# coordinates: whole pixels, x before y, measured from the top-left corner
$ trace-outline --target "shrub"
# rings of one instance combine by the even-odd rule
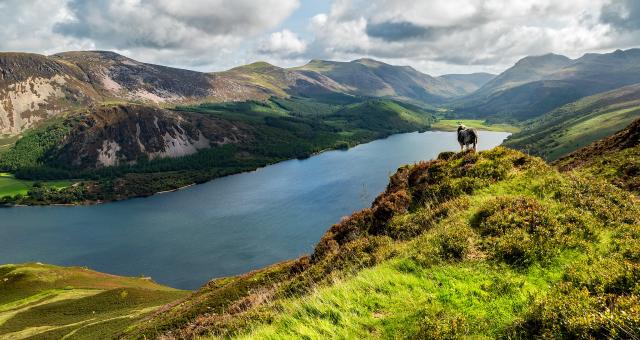
[[[571,213],[567,218],[562,217],[562,222],[557,218],[560,214],[551,212],[549,207],[540,203],[535,199],[527,197],[499,197],[490,201],[481,208],[472,219],[471,224],[483,237],[483,247],[495,258],[512,265],[527,266],[537,261],[543,262],[556,255],[564,247],[578,245],[583,236],[574,236],[584,234],[584,223],[578,224],[581,220],[570,222],[577,217]]]
[[[636,295],[617,296],[613,295],[593,295],[586,289],[581,289],[566,283],[557,286],[550,295],[537,301],[535,305],[527,312],[523,319],[515,323],[513,327],[508,331],[508,337],[517,338],[580,338],[584,339],[603,338],[636,338],[640,336],[640,297]]]
[[[469,226],[463,223],[454,223],[452,224],[443,224],[437,229],[417,239],[410,249],[410,258],[421,265],[428,266],[444,261],[459,261],[465,259],[473,248],[477,236]]]

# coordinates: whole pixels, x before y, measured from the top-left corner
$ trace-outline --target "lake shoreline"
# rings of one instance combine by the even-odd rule
[[[377,141],[386,139],[392,136],[413,133],[436,132],[449,132],[456,131],[444,126],[436,129],[417,130],[392,134],[379,138],[363,141],[347,148],[328,148],[311,154],[304,158],[296,157],[284,159],[262,165],[248,170],[244,169],[236,172],[231,172],[213,177],[203,182],[194,182],[172,189],[165,190],[137,195],[132,195],[114,199],[106,200],[88,200],[70,203],[59,203],[33,202],[16,204],[10,203],[4,203],[0,204],[0,208],[23,208],[49,206],[61,206],[68,207],[96,205],[115,202],[119,202],[139,198],[145,198],[178,191],[202,184],[221,178],[246,173],[250,173],[269,166],[283,162],[294,160],[302,160],[317,156],[326,152],[335,151],[347,151],[355,147]],[[509,131],[498,131],[490,129],[476,128],[477,131],[496,132],[503,132],[512,133]]]
[[[159,283],[181,289],[195,289],[212,278],[231,276],[309,253],[325,231],[343,217],[366,208],[388,184],[389,176],[402,166],[437,157],[439,153],[460,150],[453,132],[429,131],[398,134],[338,152],[325,152],[305,160],[291,160],[172,192],[168,194],[156,194],[144,199],[131,199],[112,203],[80,206],[41,206],[30,209],[0,209],[0,231],[7,240],[0,249],[0,257],[6,263],[41,262],[64,266],[86,266],[102,272],[126,276],[150,276]],[[483,132],[478,150],[488,150],[500,144],[509,133]]]

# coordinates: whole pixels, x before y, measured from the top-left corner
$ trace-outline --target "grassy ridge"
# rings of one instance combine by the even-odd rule
[[[619,337],[637,333],[639,324],[637,280],[640,238],[637,230],[640,202],[632,195],[597,178],[562,174],[542,161],[499,146],[494,150],[477,153],[443,153],[435,160],[401,168],[391,179],[387,191],[378,197],[371,207],[342,220],[327,231],[310,256],[237,277],[212,281],[189,301],[130,329],[128,337],[156,336],[170,330],[175,335],[188,338],[194,336],[256,338],[423,338],[500,337],[523,338],[540,337]],[[204,309],[211,304],[216,309]]]
[[[536,119],[523,123],[526,129],[509,137],[503,144],[544,158],[548,160],[555,160],[592,142],[611,135],[625,127],[640,116],[640,85],[632,85],[582,99],[550,112]]]
[[[389,227],[396,231],[431,224],[422,234],[409,241],[390,245],[392,258],[316,290],[308,296],[273,302],[254,314],[254,320],[243,326],[242,338],[297,338],[301,337],[374,338],[406,337],[411,338],[507,337],[526,338],[544,335],[557,337],[626,336],[637,333],[640,317],[635,308],[638,297],[635,284],[614,283],[635,277],[637,270],[635,247],[640,243],[640,238],[628,238],[637,221],[638,201],[627,207],[623,202],[612,208],[623,215],[617,217],[606,212],[606,208],[570,198],[576,189],[584,195],[586,189],[539,163],[523,167],[520,174],[510,172],[500,181],[478,190],[463,201],[458,201],[448,217],[434,224],[425,221],[436,206],[419,207],[392,218]],[[626,194],[602,184],[589,195],[605,195],[611,198]],[[494,151],[482,155],[479,161],[493,158],[493,167],[505,160]],[[605,293],[614,302],[607,306],[597,304]],[[605,308],[611,314],[603,317]],[[601,271],[608,266],[612,272]]]
[[[72,267],[65,268],[49,265],[31,263],[18,265],[4,265],[0,267],[0,338],[61,338],[65,336],[72,339],[84,339],[113,337],[125,327],[151,313],[164,304],[186,296],[186,292],[158,285],[149,279],[139,278],[130,278],[98,273],[84,268]]]

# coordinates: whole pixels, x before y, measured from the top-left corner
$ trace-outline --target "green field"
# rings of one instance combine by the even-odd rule
[[[520,131],[518,127],[513,125],[504,123],[498,124],[487,124],[485,120],[455,119],[441,119],[432,124],[431,127],[433,130],[456,131],[457,127],[461,124],[465,125],[467,127],[485,131],[491,131],[512,132],[512,133]]]
[[[28,192],[32,187],[35,181],[24,180],[16,179],[12,174],[8,173],[0,173],[0,197],[9,196],[23,195],[27,195]],[[68,180],[60,180],[58,181],[47,181],[39,182],[45,187],[58,189],[62,189],[70,186],[75,182]]]
[[[127,326],[149,314],[166,303],[183,297],[188,293],[159,285],[146,278],[134,278],[103,274],[79,267],[60,267],[35,263],[15,265],[0,265],[0,338],[19,339],[32,337],[39,338],[53,338],[84,339],[111,338]]]

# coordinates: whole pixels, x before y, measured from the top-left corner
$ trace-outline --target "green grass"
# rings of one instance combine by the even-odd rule
[[[490,124],[483,120],[461,119],[462,120],[454,119],[441,119],[432,124],[431,128],[434,130],[455,131],[460,123],[470,128],[487,131],[516,132],[520,131],[519,127],[509,124],[505,123],[495,124]]]
[[[31,263],[27,264],[0,266],[0,338],[20,338],[27,337],[52,338],[96,338],[113,337],[137,320],[148,315],[164,304],[186,296],[186,292],[159,285],[148,279],[123,277],[104,274],[78,267],[70,267],[66,268],[49,265]]]
[[[533,268],[526,272],[516,271],[507,267],[493,266],[480,263],[448,264],[429,269],[423,268],[408,259],[395,259],[372,268],[361,271],[354,277],[320,289],[310,296],[298,299],[287,300],[278,305],[279,314],[271,324],[258,326],[242,338],[250,339],[279,338],[400,338],[420,336],[421,328],[434,327],[439,323],[444,327],[464,327],[468,335],[491,338],[499,337],[526,307],[531,297],[542,296],[548,292],[551,284],[559,281],[564,263],[560,262],[549,268]],[[497,286],[503,289],[496,295]]]
[[[28,192],[33,186],[36,181],[33,181],[17,179],[12,174],[8,173],[0,173],[0,197],[9,196],[23,195],[27,195]],[[39,182],[45,187],[55,189],[62,189],[71,186],[74,182],[70,180],[58,180],[56,181],[47,181]]]
[[[545,150],[545,157],[550,160],[554,160],[560,157],[585,146],[595,141],[611,135],[629,125],[631,122],[640,117],[640,107],[631,108],[613,111],[600,115],[589,117],[573,124],[555,136],[555,143],[549,148]]]
[[[598,337],[620,336],[620,330],[633,330],[640,319],[633,306],[638,297],[634,282],[640,233],[633,226],[638,221],[639,204],[631,195],[599,180],[565,176],[541,161],[504,148],[497,148],[489,152],[459,154],[445,153],[435,161],[402,168],[391,179],[387,192],[378,198],[372,207],[340,221],[325,234],[311,257],[273,269],[283,274],[271,285],[257,279],[264,274],[254,273],[231,279],[234,285],[263,282],[251,290],[240,294],[221,312],[198,314],[200,328],[183,328],[193,316],[187,317],[182,307],[171,310],[171,329],[178,329],[180,336],[233,337],[257,339],[304,338],[464,338]],[[227,288],[228,282],[203,288],[199,294],[216,296]],[[157,335],[166,332],[150,333],[163,317],[144,325],[144,333],[133,330],[131,334]],[[600,305],[605,293],[613,304]]]
[[[591,96],[563,106],[537,118],[523,123],[524,129],[520,132],[512,135],[505,141],[504,145],[553,161],[604,137],[611,135],[627,126],[634,120],[640,117],[640,86],[634,85],[608,92]]]

